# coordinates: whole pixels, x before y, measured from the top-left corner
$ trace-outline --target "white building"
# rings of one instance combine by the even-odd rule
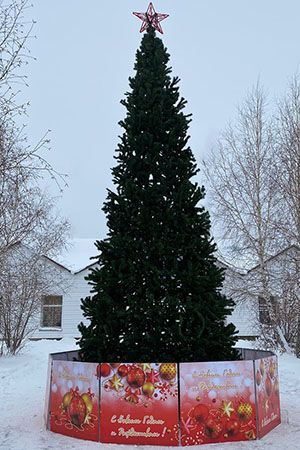
[[[257,302],[253,308],[253,299],[248,297],[241,299],[238,294],[239,286],[243,287],[248,277],[248,273],[241,273],[230,267],[222,265],[225,270],[225,279],[223,285],[223,292],[229,297],[233,298],[236,304],[234,309],[229,319],[236,327],[240,338],[251,339],[258,337],[260,332],[257,323],[257,317],[258,315],[257,310],[258,306]],[[232,286],[237,287],[237,289],[233,291]]]
[[[64,288],[60,291],[54,290],[43,296],[42,300],[40,317],[36,318],[36,330],[32,336],[33,339],[50,338],[54,339],[61,338],[65,336],[75,337],[79,337],[79,333],[77,327],[80,322],[84,320],[80,307],[82,298],[90,295],[90,287],[85,278],[88,274],[90,268],[97,264],[90,259],[92,255],[97,255],[97,250],[94,244],[95,240],[89,239],[76,239],[71,242],[67,252],[65,253],[55,261],[47,257],[48,265],[52,265],[64,280]]]
[[[38,275],[46,277],[50,272],[51,283],[41,300],[41,304],[30,323],[30,330],[34,330],[31,334],[31,339],[59,339],[65,337],[79,337],[78,325],[81,321],[85,322],[81,309],[81,299],[89,296],[91,287],[85,279],[89,273],[90,269],[97,264],[91,257],[99,254],[92,239],[75,239],[70,244],[67,251],[55,260],[44,255]],[[240,273],[234,269],[219,262],[218,265],[226,269],[226,275],[223,290],[226,295],[233,297],[236,303],[235,309],[229,319],[237,327],[239,338],[254,338],[260,335],[260,323],[267,324],[269,320],[259,283],[259,266],[254,267],[246,273]],[[266,260],[266,266],[269,272],[272,287],[271,298],[280,308],[280,313],[285,319],[283,327],[286,336],[294,334],[297,323],[295,313],[299,294],[294,295],[290,288],[299,285],[300,250],[298,246],[293,245]],[[13,276],[13,271],[20,271],[31,249],[19,243],[13,246],[12,253],[15,263],[10,264]],[[12,293],[10,297],[14,298],[10,282],[8,287]],[[242,293],[243,299],[239,294],[239,286]],[[27,274],[26,267],[24,267],[25,277]]]
[[[67,287],[64,292],[53,291],[43,297],[42,301],[40,318],[36,318],[36,330],[31,337],[34,339],[48,338],[57,339],[66,336],[75,337],[79,337],[79,333],[77,327],[80,322],[84,320],[80,307],[82,298],[90,295],[90,287],[85,278],[88,274],[90,268],[97,264],[90,259],[91,255],[97,255],[97,250],[94,244],[95,240],[89,239],[74,239],[67,252],[55,261],[51,259],[47,258],[48,264],[54,266],[56,271],[59,271],[61,276],[64,277]],[[246,302],[237,305],[230,319],[235,325],[239,331],[240,337],[256,337],[258,333],[250,318],[252,308],[248,307]],[[226,269],[227,279],[236,278],[240,280],[244,276],[228,268]],[[224,288],[226,294],[226,282]]]
[[[95,256],[99,253],[94,244],[95,240],[91,239],[75,239],[70,244],[68,251],[55,260],[43,255],[43,272],[49,270],[56,281],[42,299],[41,306],[38,314],[34,317],[33,326],[35,330],[31,335],[31,339],[59,339],[66,336],[73,337],[79,337],[78,324],[84,320],[81,309],[81,299],[90,295],[90,286],[85,279],[89,273],[89,269],[97,264],[90,256]],[[236,306],[228,321],[233,322],[239,332],[240,338],[252,338],[259,335],[259,328],[257,324],[265,319],[264,305],[260,297],[259,283],[257,281],[257,273],[259,268],[255,267],[246,273],[242,274],[220,262],[219,265],[226,268],[226,276],[224,286],[224,293],[235,298]],[[298,275],[300,249],[293,245],[267,260],[267,265],[272,267],[274,292],[274,297],[285,298],[287,290],[280,275],[287,271]],[[242,291],[245,283],[255,287],[253,296],[239,301],[238,294],[232,292],[230,286],[237,287],[236,292],[238,292],[238,285],[242,286]],[[26,252],[29,248],[23,248],[21,244],[13,249],[18,260],[18,252]],[[287,304],[284,313],[288,313],[289,304]]]

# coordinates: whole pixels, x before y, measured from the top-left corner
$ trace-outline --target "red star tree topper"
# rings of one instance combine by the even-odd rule
[[[151,26],[162,34],[163,34],[163,31],[160,22],[170,16],[167,14],[157,13],[154,8],[154,7],[151,1],[148,7],[147,12],[143,13],[133,12],[133,14],[141,20],[143,21],[140,31],[141,33],[148,29],[149,26]]]

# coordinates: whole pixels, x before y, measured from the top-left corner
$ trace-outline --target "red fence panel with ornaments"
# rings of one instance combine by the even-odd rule
[[[178,431],[179,425],[177,364],[173,363],[141,363],[105,364],[99,365],[98,371],[101,377],[100,431],[100,441],[107,443],[153,445],[166,446],[164,445],[178,446]]]
[[[101,363],[87,363],[78,361],[79,356],[77,351],[59,353],[50,355],[45,405],[45,424],[51,431],[77,438],[115,444],[171,446],[188,446],[200,444],[249,440],[261,438],[280,423],[279,387],[277,357],[270,352],[250,349],[240,349],[241,360],[228,362],[172,363]]]
[[[253,361],[218,362],[184,363],[180,365],[180,397],[181,445],[185,446],[211,443],[235,441],[252,440],[257,438],[256,421],[255,390],[254,385]]]
[[[55,432],[72,437],[89,440],[99,441],[99,382],[96,370],[98,364],[57,360],[52,362],[52,371],[50,393],[50,429]]]
[[[280,410],[279,388],[278,369],[277,358],[274,356],[264,358],[255,361],[256,398],[258,414],[258,435],[260,439],[274,428],[281,423]]]

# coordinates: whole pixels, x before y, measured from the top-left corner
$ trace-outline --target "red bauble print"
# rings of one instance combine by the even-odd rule
[[[123,364],[118,367],[118,374],[121,378],[125,377],[128,373],[128,369],[126,365],[124,364]]]
[[[100,367],[100,373],[102,377],[106,377],[110,375],[111,371],[111,368],[109,364],[107,363],[102,363]]]
[[[145,380],[145,375],[142,369],[138,368],[139,367],[132,366],[127,376],[127,381],[130,386],[135,388],[139,388],[140,387],[144,384]]]
[[[68,408],[68,412],[70,419],[71,423],[78,427],[79,427],[84,423],[86,416],[87,412],[87,408],[85,402],[82,397],[77,394],[73,396],[72,400],[71,400]]]
[[[207,436],[212,439],[215,439],[219,437],[222,431],[222,427],[221,423],[212,418],[209,418],[206,422],[204,427],[204,431]]]
[[[227,435],[231,437],[237,435],[240,429],[240,425],[238,421],[233,419],[234,420],[228,420],[225,425],[225,431],[227,434]]]
[[[192,412],[192,415],[195,420],[199,423],[204,423],[206,419],[207,419],[209,414],[209,410],[207,406],[203,404],[197,404],[199,405],[195,406]]]
[[[265,382],[265,389],[267,396],[271,397],[270,396],[272,392],[272,383],[271,379],[269,375],[267,375]]]

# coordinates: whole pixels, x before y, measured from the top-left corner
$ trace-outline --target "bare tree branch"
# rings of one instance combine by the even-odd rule
[[[285,350],[289,350],[290,346],[287,335],[286,323],[282,322],[277,306],[273,300],[273,278],[268,262],[270,257],[281,249],[286,242],[283,238],[280,229],[275,225],[280,213],[282,194],[278,184],[278,168],[276,155],[277,145],[277,131],[274,121],[267,113],[267,101],[263,90],[258,83],[239,108],[235,124],[231,125],[222,133],[217,146],[211,153],[204,163],[204,172],[211,190],[211,196],[213,212],[217,228],[221,234],[221,240],[225,245],[227,257],[236,262],[236,266],[245,270],[257,266],[256,270],[239,282],[235,279],[232,284],[230,293],[236,299],[251,302],[254,310],[258,310],[258,299],[263,297],[269,318],[269,326],[262,326],[257,316],[257,323],[266,339],[271,339]]]
[[[28,44],[32,36],[34,22],[27,19],[30,3],[26,0],[0,0],[0,339],[4,340],[7,351],[15,354],[36,325],[35,316],[39,313],[41,297],[50,287],[52,291],[61,287],[60,273],[48,267],[44,255],[54,256],[65,244],[69,229],[67,221],[59,217],[55,212],[55,200],[42,190],[39,183],[44,176],[50,176],[61,190],[61,185],[66,185],[65,176],[56,171],[48,162],[43,153],[49,146],[48,131],[34,147],[28,145],[25,127],[19,125],[21,116],[25,114],[28,104],[18,104],[18,92],[15,87],[26,83],[26,75],[22,72],[31,57]],[[23,242],[21,247],[16,246],[19,242]]]

